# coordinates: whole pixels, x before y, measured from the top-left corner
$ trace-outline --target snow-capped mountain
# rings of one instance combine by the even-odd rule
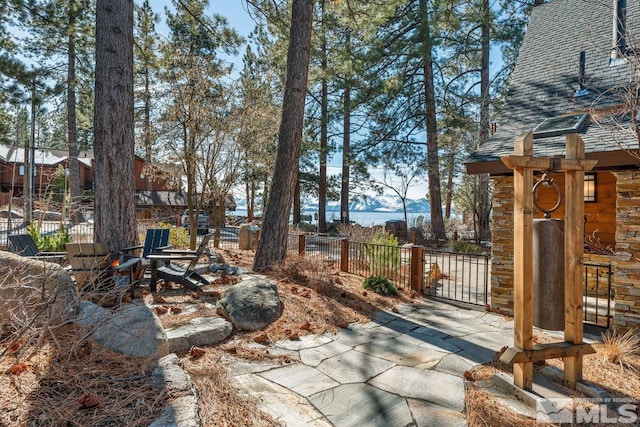
[[[399,213],[403,212],[402,202],[398,196],[386,194],[380,195],[364,196],[352,201],[349,208],[350,212],[380,212]],[[426,199],[406,199],[407,209],[407,213],[430,213],[430,206]],[[318,211],[318,200],[314,198],[307,198],[303,200],[302,206],[304,211]],[[340,201],[330,201],[327,205],[327,212],[340,212]],[[246,200],[237,200],[237,209],[241,210],[246,209]]]
[[[394,195],[385,194],[387,195],[379,195],[362,197],[352,201],[349,208],[351,212],[403,212],[402,202],[400,198]],[[426,213],[430,212],[430,206],[426,199],[406,199],[407,213]],[[340,212],[340,202],[330,202],[327,207],[327,211],[331,212],[334,211]],[[305,206],[312,210],[317,209],[317,200],[308,200]]]

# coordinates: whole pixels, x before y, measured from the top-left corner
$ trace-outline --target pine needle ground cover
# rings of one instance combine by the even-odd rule
[[[123,356],[104,349],[90,339],[83,330],[72,325],[63,325],[51,331],[39,346],[0,339],[0,353],[7,351],[0,363],[0,424],[14,426],[41,425],[89,426],[147,426],[160,415],[164,406],[177,396],[168,396],[150,386],[149,378],[153,361]],[[304,335],[337,331],[353,322],[368,322],[377,310],[395,311],[393,307],[402,302],[420,302],[421,296],[400,287],[397,296],[384,296],[362,288],[365,278],[340,272],[333,268],[303,257],[294,257],[281,269],[269,274],[269,278],[276,281],[284,307],[283,315],[265,330],[234,335],[232,340],[213,347],[197,348],[180,356],[183,367],[191,374],[198,393],[200,414],[205,426],[277,426],[278,422],[259,410],[254,400],[230,381],[225,366],[230,359],[269,360],[284,364],[296,362],[255,348],[254,343],[268,344],[284,339],[295,339]],[[214,305],[223,290],[236,282],[230,276],[219,280],[199,295],[169,288],[155,297],[143,288],[138,296],[160,308],[156,313],[165,327],[173,327],[187,322],[194,317],[216,316]],[[640,396],[640,364],[637,354],[626,352],[615,357],[617,342],[601,353],[584,358],[584,379],[617,394],[628,396]],[[522,419],[501,406],[492,396],[470,387],[467,397],[467,416],[471,426],[524,425],[531,421]],[[223,253],[226,262],[250,270],[253,251],[227,251]],[[499,371],[509,372],[510,367],[496,363],[480,367],[469,373],[469,378],[482,378]],[[538,342],[553,341],[550,337],[539,335]],[[562,368],[562,360],[551,360],[547,362]]]

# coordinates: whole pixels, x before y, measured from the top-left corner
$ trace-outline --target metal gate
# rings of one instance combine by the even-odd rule
[[[439,251],[425,251],[423,252],[424,276],[424,291],[426,295],[477,305],[489,305],[489,286],[490,256]]]

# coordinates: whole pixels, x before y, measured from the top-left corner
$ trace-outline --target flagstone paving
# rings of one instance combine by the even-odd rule
[[[430,300],[418,305],[403,304],[396,308],[398,312],[379,312],[367,324],[354,324],[336,334],[312,335],[293,341],[280,341],[268,350],[273,354],[284,353],[300,361],[294,364],[236,362],[229,366],[230,375],[246,392],[259,398],[259,407],[286,426],[385,426],[432,426],[455,427],[467,425],[464,414],[464,371],[490,360],[501,347],[513,342],[513,323],[502,316]]]

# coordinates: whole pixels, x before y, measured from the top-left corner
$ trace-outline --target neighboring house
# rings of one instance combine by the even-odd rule
[[[24,159],[25,152],[24,147],[15,147],[0,145],[0,193],[11,193],[15,196],[21,196],[24,192],[24,178],[25,174]],[[62,150],[36,149],[34,153],[35,160],[34,165],[34,186],[37,193],[44,191],[51,185],[55,172],[59,165],[67,167],[68,152]],[[93,182],[92,155],[87,157],[86,153],[81,153],[78,160],[80,169],[80,185],[82,189],[91,189]]]
[[[138,191],[136,194],[136,199],[137,215],[138,219],[149,220],[169,223],[171,224],[180,225],[180,217],[187,208],[186,194],[180,191]],[[232,211],[236,209],[236,204],[232,195],[227,193],[225,205],[225,209]],[[210,214],[210,206],[201,207]]]
[[[4,193],[13,191],[14,197],[24,194],[23,182],[24,178],[24,148],[0,145],[0,191]],[[36,194],[46,190],[51,184],[55,172],[58,166],[68,167],[68,151],[60,150],[37,148],[34,152],[34,173],[35,179],[34,183]],[[160,172],[148,173],[158,168],[152,165],[147,166],[142,158],[136,156],[134,160],[135,176],[135,190],[166,190],[170,186],[168,177],[162,176]],[[93,189],[94,176],[93,172],[94,164],[93,151],[81,151],[78,156],[78,161],[80,169],[80,186],[82,190],[89,190]]]
[[[610,263],[612,267],[612,293],[615,304],[614,324],[625,327],[640,327],[640,180],[638,140],[630,119],[638,116],[640,95],[633,93],[640,80],[640,45],[634,49],[633,43],[640,34],[640,2],[620,0],[551,0],[533,9],[515,69],[510,80],[509,91],[497,132],[486,144],[478,148],[465,162],[468,174],[490,173],[493,187],[491,309],[505,313],[513,314],[513,173],[499,158],[513,154],[515,139],[524,132],[534,130],[534,156],[545,157],[564,156],[565,133],[577,132],[585,144],[586,158],[598,161],[593,173],[585,173],[585,256],[583,262]],[[553,174],[562,190],[564,178],[562,173]],[[555,195],[541,195],[540,200],[549,202]],[[552,217],[563,218],[562,206]]]
[[[5,196],[22,197],[24,193],[24,148],[0,145],[0,193]],[[68,169],[68,152],[64,150],[43,149],[39,148],[34,151],[34,188],[36,197],[44,194],[51,187],[56,169],[60,166]],[[135,191],[166,191],[175,188],[180,179],[176,179],[168,172],[168,168],[154,165],[146,165],[141,157],[135,156],[134,162]],[[93,151],[81,151],[78,156],[79,170],[79,180],[81,190],[92,190],[94,181],[94,162]]]

